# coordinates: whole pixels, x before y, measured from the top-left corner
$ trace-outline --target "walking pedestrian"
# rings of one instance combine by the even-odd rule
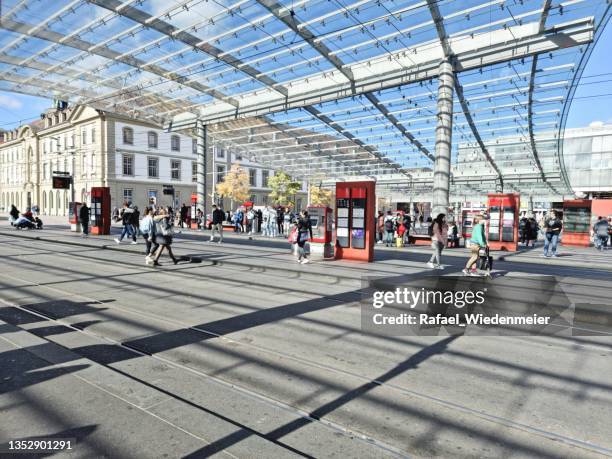
[[[89,232],[90,210],[86,203],[83,203],[79,210],[79,221],[81,225],[82,231],[82,236],[86,238],[88,237]]]
[[[134,210],[130,205],[129,201],[125,201],[119,218],[122,220],[123,228],[122,232],[119,238],[115,238],[116,243],[120,244],[125,236],[132,237],[132,244],[137,244],[136,237],[133,226],[132,221]]]
[[[284,213],[283,209],[280,205],[277,210],[277,234],[282,235],[284,235],[284,224],[283,226],[284,218]]]
[[[159,214],[154,219],[156,226],[155,231],[156,239],[159,244],[159,248],[157,250],[153,259],[153,265],[160,266],[159,259],[164,249],[166,249],[175,266],[178,262],[172,251],[171,244],[172,246],[174,232],[172,218],[172,211],[168,212],[167,210],[161,209]]]
[[[549,218],[545,220],[544,224],[545,236],[544,246],[544,250],[543,257],[557,257],[556,253],[560,235],[562,228],[562,224],[555,211],[551,210]]]
[[[392,247],[393,243],[395,228],[395,223],[391,211],[389,210],[386,215],[384,220],[385,240],[385,245],[388,247]]]
[[[431,245],[433,253],[427,265],[429,268],[436,269],[443,269],[441,262],[441,255],[443,250],[446,246],[448,238],[448,226],[446,222],[446,215],[441,213],[435,218],[432,224],[432,234]]]
[[[313,237],[312,232],[312,227],[309,216],[307,211],[302,211],[299,218],[298,223],[298,236],[297,243],[298,247],[297,256],[297,262],[302,264],[306,264],[310,262],[306,255],[305,250],[305,245],[307,241]]]
[[[609,234],[609,225],[607,220],[603,216],[599,216],[598,221],[594,224],[593,228],[595,247],[601,251],[605,250],[608,242]]]
[[[183,203],[180,209],[180,227],[184,229],[184,226],[187,222],[189,211],[189,207],[184,203]]]
[[[385,232],[384,223],[384,219],[385,221],[384,215],[382,211],[378,211],[378,215],[376,218],[377,241],[377,243],[383,244],[384,240],[384,230]]]
[[[410,215],[406,212],[405,211],[402,217],[402,223],[405,229],[405,231],[403,234],[403,241],[404,245],[408,245],[409,243],[409,237],[410,229],[412,222]]]
[[[144,216],[140,225],[140,230],[145,241],[145,264],[153,264],[153,256],[159,247],[160,246],[156,242],[155,222],[153,220],[153,212],[151,208],[147,207],[144,212]]]
[[[482,216],[476,216],[473,220],[473,224],[470,242],[470,257],[467,262],[465,267],[462,271],[464,275],[472,275],[472,269],[478,260],[480,251],[488,246],[485,233],[485,227],[482,221]]]
[[[223,210],[219,208],[216,204],[213,204],[212,219],[211,231],[210,242],[214,242],[215,231],[219,232],[219,244],[223,243],[223,224],[224,214]]]
[[[288,235],[290,230],[291,224],[291,216],[290,209],[291,208],[287,207],[283,215],[283,229],[284,233],[282,234],[286,234]]]
[[[20,215],[20,213],[19,211],[13,203],[11,206],[11,208],[9,214],[9,223],[12,225],[16,222]]]

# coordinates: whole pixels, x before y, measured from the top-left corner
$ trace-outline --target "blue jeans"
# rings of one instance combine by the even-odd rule
[[[548,256],[549,249],[549,245],[552,245],[551,252],[552,250],[552,255],[555,255],[556,253],[559,238],[559,234],[555,233],[545,233],[544,250],[544,255]]]
[[[595,238],[595,245],[598,249],[602,250],[607,247],[608,240],[608,236],[606,235],[596,235]]]
[[[385,231],[385,241],[386,245],[393,245],[394,239],[394,231]]]
[[[133,241],[136,241],[136,234],[132,225],[128,224],[123,226],[123,230],[119,239],[121,242],[127,233],[127,235],[132,237]]]

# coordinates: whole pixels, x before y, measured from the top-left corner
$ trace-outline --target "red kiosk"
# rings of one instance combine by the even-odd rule
[[[90,191],[91,199],[90,219],[91,227],[91,234],[96,235],[106,235],[110,234],[111,220],[111,213],[110,206],[111,196],[109,187],[92,187]]]
[[[568,200],[563,202],[563,221],[562,244],[568,246],[589,247],[591,239],[590,235],[591,231],[592,201],[587,199],[580,199],[576,200]]]
[[[312,227],[313,237],[310,243],[310,251],[311,257],[323,259],[333,257],[332,243],[332,208],[325,206],[309,206],[307,209],[310,221]]]
[[[335,258],[372,262],[374,255],[375,231],[375,181],[363,181],[361,182],[337,182],[336,187],[336,212],[335,217],[336,227]]]
[[[488,232],[488,238],[489,247],[493,250],[518,251],[518,226],[520,203],[520,194],[515,193],[511,194],[488,194],[488,213],[489,217]]]

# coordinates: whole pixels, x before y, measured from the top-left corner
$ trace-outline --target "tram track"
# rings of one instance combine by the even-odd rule
[[[506,427],[512,428],[601,454],[612,455],[612,450],[587,442],[524,424],[505,418],[473,409],[467,406],[408,389],[391,383],[368,379],[359,374],[316,362],[310,360],[249,343],[235,340],[198,326],[192,326],[187,323],[172,318],[164,317],[164,321],[172,325],[202,334],[203,340],[213,337],[227,342],[244,349],[249,349],[290,360],[307,367],[314,368],[335,374],[341,377],[350,377],[379,386],[383,386],[405,396],[417,397],[423,400],[477,417],[484,420]],[[144,319],[160,320],[159,316],[129,309],[112,304],[102,303],[98,300],[81,294],[76,294],[54,287],[32,283],[35,285],[55,292],[59,294],[79,297],[90,302],[102,305],[106,308],[112,309]],[[187,368],[191,371],[201,376],[214,379],[230,385],[235,388],[235,383],[226,380],[178,363],[160,356],[144,352],[125,343],[116,341],[116,344],[143,355],[147,355],[170,365],[177,365],[182,368]],[[281,401],[272,399],[273,403],[281,405],[308,417],[308,413],[296,406],[288,405]],[[371,438],[370,436],[359,432],[354,432],[344,426],[333,424],[334,427],[362,438]],[[15,306],[29,312],[33,312],[54,321],[59,320],[31,307]],[[11,275],[7,276],[19,282],[33,282]],[[251,391],[245,387],[241,389],[259,396],[268,397]],[[393,446],[388,449],[402,456],[402,451],[394,451]],[[315,419],[316,421],[328,423],[328,420]],[[172,270],[167,273],[177,274],[178,270]],[[93,334],[103,339],[111,339],[104,336]]]

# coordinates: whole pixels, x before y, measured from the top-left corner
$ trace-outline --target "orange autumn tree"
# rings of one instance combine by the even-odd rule
[[[228,197],[231,202],[231,208],[233,208],[234,201],[239,202],[244,202],[250,197],[250,185],[248,172],[237,163],[233,163],[229,171],[224,177],[223,181],[216,185],[216,192],[222,197]]]

